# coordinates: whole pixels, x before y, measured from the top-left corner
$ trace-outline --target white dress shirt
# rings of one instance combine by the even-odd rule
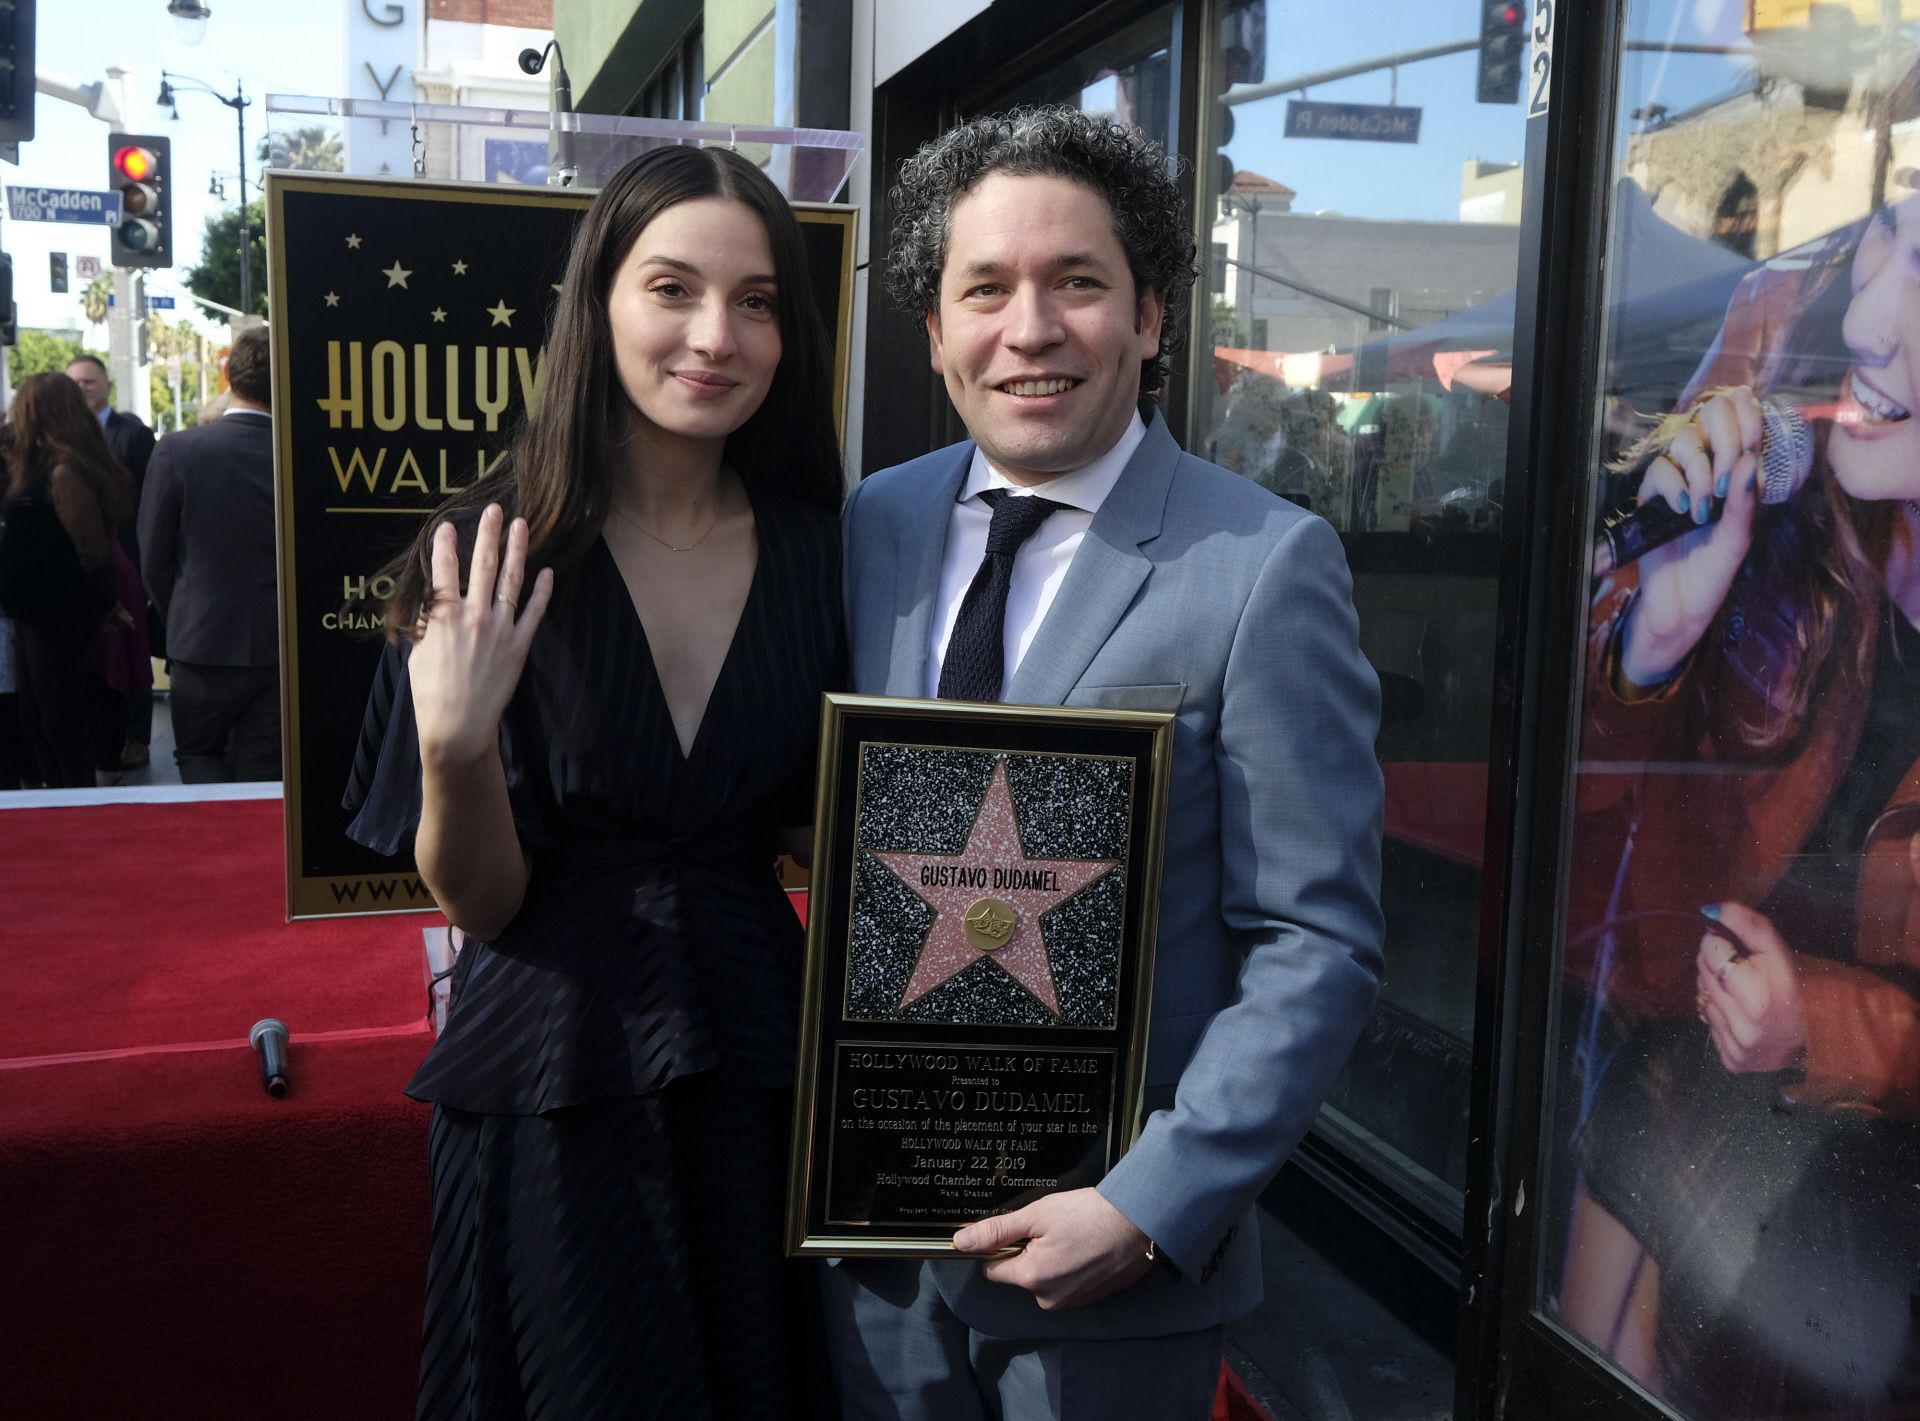
[[[952,512],[946,543],[927,667],[926,697],[936,698],[948,643],[962,603],[984,557],[992,511],[981,491],[994,488],[1009,489],[1015,497],[1039,495],[1068,506],[1052,513],[1022,546],[1015,557],[1003,629],[1005,686],[1029,648],[1094,517],[1147,431],[1137,411],[1116,445],[1088,465],[1035,486],[1018,486],[993,467],[978,446]]]

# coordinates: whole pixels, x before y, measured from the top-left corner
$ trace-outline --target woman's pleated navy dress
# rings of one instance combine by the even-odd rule
[[[746,605],[690,752],[682,755],[642,626],[610,550],[597,541],[548,612],[502,726],[501,746],[516,827],[534,865],[523,907],[494,943],[468,942],[455,969],[447,1026],[406,1091],[435,1105],[430,1130],[433,1218],[419,1404],[421,1417],[781,1417],[826,1411],[810,1276],[784,1261],[781,1236],[803,933],[774,873],[777,829],[809,822],[821,692],[836,685],[842,663],[838,523],[826,512],[774,494],[753,494],[759,554]],[[404,651],[389,649],[375,684],[348,800],[354,839],[390,854],[406,843],[419,818],[420,772]]]

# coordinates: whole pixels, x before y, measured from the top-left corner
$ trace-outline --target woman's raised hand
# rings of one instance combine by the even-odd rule
[[[1627,681],[1643,687],[1663,682],[1694,648],[1719,610],[1750,547],[1754,517],[1759,500],[1756,475],[1764,425],[1760,402],[1744,385],[1717,394],[1702,403],[1647,468],[1638,493],[1642,504],[1660,497],[1702,527],[1645,555],[1639,562],[1640,593],[1625,628],[1620,671]],[[1716,499],[1722,503],[1718,521],[1707,523]]]
[[[449,765],[476,761],[496,751],[499,724],[523,670],[532,639],[551,598],[552,569],[542,569],[524,595],[528,532],[525,521],[516,517],[502,541],[503,512],[498,505],[488,505],[480,519],[466,592],[462,594],[456,532],[446,521],[435,530],[431,551],[431,600],[408,666],[422,760]]]

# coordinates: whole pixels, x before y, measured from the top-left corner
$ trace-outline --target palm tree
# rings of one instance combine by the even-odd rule
[[[197,330],[190,322],[184,320],[169,324],[160,313],[151,313],[148,318],[148,331],[149,351],[154,358],[163,360],[173,356],[189,356],[197,353],[199,337]]]
[[[80,298],[84,315],[89,325],[99,325],[107,319],[112,291],[112,281],[110,277],[103,275],[90,282],[81,294]]]
[[[289,132],[275,132],[260,140],[256,155],[260,161],[276,168],[310,171],[341,172],[345,169],[342,139],[338,134],[323,126],[316,125]]]

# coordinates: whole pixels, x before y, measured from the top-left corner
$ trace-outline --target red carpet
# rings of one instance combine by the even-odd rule
[[[275,800],[0,811],[0,968],[0,1203],[5,1263],[0,1289],[0,1410],[22,1417],[399,1417],[411,1416],[426,1238],[425,1110],[399,1092],[426,1047],[419,916],[284,923],[280,803]],[[245,1034],[255,1019],[278,1014],[291,1028],[291,1094],[278,1102],[265,1095]]]
[[[425,1109],[400,1092],[428,1045],[420,933],[431,915],[283,922],[282,804],[275,799],[0,811],[0,1282],[0,1414],[43,1421],[101,1417],[393,1421],[412,1416],[428,1222]],[[267,1097],[245,1034],[256,1019],[279,1015],[292,1031],[289,1096]],[[1219,1421],[1269,1421],[1229,1371],[1213,1410]]]

